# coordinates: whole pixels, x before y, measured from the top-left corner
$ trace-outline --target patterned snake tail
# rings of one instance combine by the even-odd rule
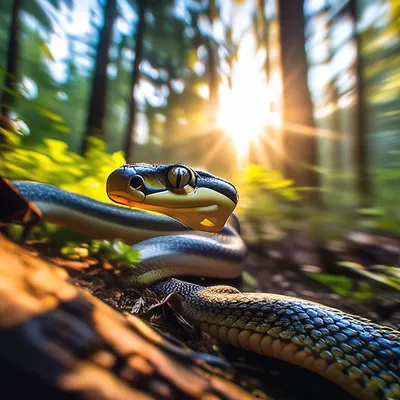
[[[220,341],[250,351],[277,358],[310,370],[328,379],[359,399],[400,399],[400,332],[388,327],[381,326],[361,317],[348,314],[339,310],[301,299],[273,294],[249,293],[242,293],[230,286],[222,286],[204,287],[175,279],[153,284],[153,289],[164,296],[175,291],[182,300],[182,315],[199,325],[201,329]]]
[[[136,164],[122,166],[110,174],[107,183],[107,193],[112,200],[125,205],[143,208],[147,211],[107,204],[48,185],[32,182],[12,182],[22,195],[39,209],[45,222],[52,222],[100,238],[125,240],[140,252],[140,262],[133,268],[128,268],[129,275],[122,278],[125,285],[149,285],[164,298],[175,292],[181,297],[182,315],[219,340],[247,350],[277,358],[313,371],[325,377],[360,399],[400,399],[400,331],[376,324],[366,319],[315,303],[291,297],[257,293],[241,293],[237,289],[226,286],[203,287],[179,280],[174,277],[194,275],[221,278],[232,278],[240,276],[247,253],[246,247],[239,233],[239,223],[232,213],[238,200],[238,194],[233,185],[204,171],[195,170],[181,164],[167,165]]]

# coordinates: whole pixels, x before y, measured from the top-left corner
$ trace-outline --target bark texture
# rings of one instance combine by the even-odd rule
[[[85,153],[90,146],[90,138],[93,137],[103,138],[104,130],[104,123],[106,114],[107,82],[107,69],[109,62],[109,48],[111,44],[114,22],[117,15],[117,4],[116,0],[107,0],[104,11],[104,25],[100,32],[96,58],[94,74],[90,99],[87,123],[82,152]]]
[[[306,131],[313,132],[314,124],[312,103],[307,81],[308,68],[305,47],[303,1],[279,0],[279,18],[281,45],[282,79],[284,83],[282,95],[283,99],[283,107],[282,114],[284,132],[283,143],[285,159],[284,171],[286,176],[295,180],[299,186],[319,186],[319,175],[310,168],[317,165],[317,135],[300,133]]]
[[[191,353],[168,342],[138,318],[130,314],[122,315],[85,291],[68,282],[68,275],[65,270],[33,255],[28,251],[0,236],[0,305],[0,344],[2,379],[2,393],[6,398],[8,393],[17,398],[34,390],[38,397],[51,395],[57,398],[124,399],[176,398],[185,399],[248,399],[253,398],[236,385],[222,378],[207,372],[193,361]],[[23,378],[24,385],[19,384]]]
[[[136,117],[137,109],[136,100],[134,96],[135,87],[139,81],[140,73],[139,68],[143,55],[143,45],[144,35],[146,28],[145,11],[146,13],[146,4],[145,0],[138,0],[138,8],[139,6],[138,16],[139,20],[135,34],[135,57],[133,67],[131,85],[131,94],[129,110],[129,118],[125,144],[125,157],[128,162],[133,162],[134,158],[134,142],[136,123]]]

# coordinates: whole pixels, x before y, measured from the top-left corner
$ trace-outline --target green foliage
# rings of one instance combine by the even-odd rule
[[[278,240],[282,238],[282,229],[292,226],[298,218],[298,214],[300,210],[301,198],[300,191],[294,185],[293,181],[284,178],[279,171],[269,170],[259,165],[250,164],[246,167],[240,181],[236,185],[240,195],[240,199],[237,210],[237,214],[244,220],[250,221],[256,230],[257,240]]]
[[[125,160],[122,151],[111,154],[106,153],[105,144],[100,139],[92,138],[92,147],[85,158],[69,150],[67,144],[59,140],[45,139],[43,143],[28,145],[22,147],[14,146],[5,151],[0,162],[0,174],[10,179],[22,179],[38,181],[55,185],[67,190],[107,202],[111,202],[106,195],[105,186],[107,178],[111,171],[124,164]]]
[[[269,170],[259,165],[250,164],[246,168],[242,182],[237,185],[240,193],[240,212],[246,214],[249,218],[268,217],[282,217],[282,214],[288,207],[296,205],[301,199],[299,191],[294,185],[293,181],[284,178],[280,172],[275,170]]]
[[[22,147],[18,146],[20,139],[16,146],[7,146],[0,161],[0,174],[10,179],[31,180],[52,184],[69,191],[90,197],[100,201],[112,203],[106,194],[105,185],[107,178],[111,171],[126,163],[122,151],[111,154],[106,153],[105,144],[99,139],[91,138],[91,146],[85,158],[69,150],[67,144],[61,141],[52,139],[45,139],[44,143]],[[72,260],[79,260],[89,256],[104,257],[117,266],[133,266],[139,259],[139,253],[128,245],[119,240],[110,241],[102,240],[94,240],[79,233],[64,229],[52,224],[45,224],[37,227],[32,234],[32,239],[48,242],[52,242],[61,246],[61,254],[65,257]],[[8,230],[9,237],[17,241],[22,234],[22,226],[11,226]],[[10,134],[10,138],[19,138],[14,134]]]
[[[367,284],[360,282],[356,282],[356,280],[344,275],[335,275],[315,273],[309,272],[304,272],[308,277],[317,281],[327,286],[335,293],[341,296],[346,297],[352,298],[359,301],[369,301],[375,299],[376,295]]]
[[[61,248],[60,252],[63,256],[72,260],[79,260],[81,259],[89,256],[89,248],[88,244],[84,243],[82,244],[78,244],[74,242],[67,242],[66,245]]]
[[[16,107],[15,111],[30,129],[30,134],[26,136],[25,144],[41,142],[44,138],[62,139],[67,142],[73,142],[72,136],[76,136],[76,134],[66,136],[65,133],[71,133],[71,128],[75,128],[74,121],[79,119],[80,111],[72,110],[64,103],[57,98],[60,88],[57,83],[50,74],[48,63],[49,54],[47,45],[42,38],[38,31],[31,31],[27,30],[27,34],[21,45],[21,60],[24,66],[24,73],[25,77],[33,81],[37,86],[37,94],[29,96],[26,90],[19,95],[16,102]]]
[[[345,261],[337,263],[338,267],[347,274],[351,275],[352,277],[345,275],[334,275],[309,272],[303,272],[309,277],[329,287],[333,292],[346,297],[350,297],[360,301],[368,301],[374,299],[378,293],[388,296],[400,291],[400,273],[398,268],[382,265],[378,265],[367,268],[357,263]]]
[[[104,240],[94,240],[91,247],[93,255],[101,255],[111,261],[114,265],[123,266],[132,266],[139,261],[139,252],[123,242],[119,240],[108,241]]]
[[[61,255],[70,260],[83,260],[88,257],[93,257],[99,259],[104,258],[111,262],[114,267],[129,267],[134,268],[134,265],[140,260],[140,256],[139,252],[119,239],[116,239],[111,241],[99,239],[94,239],[77,232],[68,229],[62,228],[54,224],[42,224],[35,227],[29,239],[43,243],[50,243],[58,248]],[[10,225],[7,230],[7,234],[10,239],[14,241],[19,241],[24,228],[19,225]]]
[[[104,240],[91,240],[87,243],[67,242],[61,249],[61,254],[70,259],[77,260],[91,256],[103,258],[103,257],[110,261],[112,264],[118,267],[126,266],[133,267],[139,260],[139,252],[123,242],[119,240],[108,241]]]
[[[390,267],[382,265],[377,266],[373,266],[368,269],[361,265],[357,263],[353,262],[339,262],[338,265],[343,268],[354,274],[356,274],[365,279],[375,284],[391,289],[395,290],[400,291],[400,272],[398,268]]]
[[[241,181],[237,185],[240,195],[240,201],[238,207],[238,214],[258,225],[272,224],[281,229],[286,230],[301,225],[309,234],[319,239],[340,239],[349,230],[356,230],[398,234],[400,230],[400,212],[397,200],[400,196],[398,181],[400,174],[400,161],[398,152],[392,152],[395,157],[393,162],[386,168],[377,168],[371,171],[371,175],[375,184],[375,192],[373,197],[369,199],[363,199],[363,204],[370,204],[366,207],[358,206],[358,198],[348,181],[349,176],[332,176],[322,168],[317,171],[326,179],[332,179],[337,183],[334,187],[325,186],[319,189],[322,199],[322,206],[314,207],[304,200],[304,194],[308,192],[309,188],[295,186],[293,182],[284,178],[278,171],[272,171],[258,165],[249,165],[245,171]],[[261,232],[260,238],[266,235]]]

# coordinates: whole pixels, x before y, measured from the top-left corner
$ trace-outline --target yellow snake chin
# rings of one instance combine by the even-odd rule
[[[343,373],[339,364],[328,360],[324,360],[323,355],[319,357],[294,343],[280,339],[261,333],[255,333],[249,330],[245,330],[201,322],[200,325],[201,330],[208,333],[217,340],[245,350],[282,360],[314,372],[324,377],[359,399],[372,400],[377,398],[376,393],[378,386],[371,383],[368,387],[364,388],[351,377]],[[400,393],[393,393],[395,399],[399,397]]]
[[[220,232],[237,205],[227,197],[209,188],[198,188],[190,193],[181,194],[167,190],[157,193],[145,195],[139,190],[135,190],[131,189],[129,193],[117,190],[109,191],[108,195],[110,199],[117,203],[133,207],[137,207],[148,211],[157,212],[171,217],[181,222],[196,231],[215,232]]]

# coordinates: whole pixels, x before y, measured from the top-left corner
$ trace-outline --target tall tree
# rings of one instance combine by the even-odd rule
[[[219,93],[218,93],[220,81],[218,71],[218,67],[217,50],[215,41],[211,32],[206,38],[204,43],[207,51],[207,69],[209,88],[209,98],[208,105],[209,109],[208,114],[210,126],[213,126],[216,120],[219,100]],[[213,27],[214,22],[218,15],[218,9],[215,0],[209,0],[208,8],[206,14],[211,27]]]
[[[361,38],[355,27],[357,26],[357,13],[358,15],[357,5],[355,0],[351,0],[349,4],[350,8],[350,13],[354,26],[354,40],[357,51],[356,66],[355,64],[357,78],[356,89],[357,103],[355,107],[356,122],[355,135],[355,158],[357,182],[357,189],[362,202],[366,201],[367,196],[371,195],[371,189],[367,170],[368,166],[367,141],[367,131],[365,109],[365,94],[363,78],[364,71],[361,53]]]
[[[341,132],[339,99],[340,95],[337,88],[337,82],[338,78],[337,74],[332,74],[331,78],[326,83],[324,89],[325,106],[332,105],[333,107],[332,113],[329,115],[330,127],[334,133],[334,137],[330,146],[331,150],[330,155],[332,162],[332,168],[333,176],[337,176],[343,170],[342,155],[343,133]],[[323,65],[329,67],[332,72],[333,68],[333,62],[335,54],[338,50],[333,47],[333,25],[337,22],[336,18],[340,18],[343,13],[339,13],[333,19],[332,17],[324,30],[324,33],[317,45],[324,45],[326,48],[326,57],[318,63],[320,67]],[[331,6],[327,3],[314,18],[323,18],[329,21],[329,14],[331,10]],[[337,178],[333,182],[333,186],[336,187],[340,184]]]
[[[11,9],[11,20],[8,35],[5,77],[2,90],[0,114],[0,126],[7,129],[12,128],[12,124],[9,117],[10,111],[15,108],[16,91],[19,75],[20,43],[20,18],[21,10],[33,16],[45,30],[52,31],[55,18],[51,18],[42,5],[36,0],[25,1],[19,0],[14,0]],[[48,0],[49,5],[57,9],[64,3],[70,10],[73,4],[73,0]],[[0,143],[5,141],[5,137],[0,134]],[[44,45],[43,40],[41,45]]]
[[[15,97],[14,93],[18,79],[17,77],[18,73],[17,65],[19,49],[19,18],[21,7],[21,0],[14,0],[11,15],[11,21],[9,29],[6,62],[6,68],[4,81],[2,90],[0,114],[0,127],[7,129],[12,128],[12,124],[9,118],[9,113],[13,106]],[[5,136],[0,133],[0,143],[5,143]]]
[[[87,104],[89,96],[89,92],[91,87],[89,78],[90,74],[88,70],[81,68],[78,64],[78,57],[82,56],[82,44],[84,43],[80,37],[69,34],[66,37],[68,49],[68,55],[65,62],[66,70],[66,79],[62,84],[58,83],[59,90],[56,95],[58,102],[57,107],[60,114],[65,120],[72,134],[66,135],[64,140],[69,144],[71,150],[78,152],[81,149],[82,135],[85,128],[87,111]],[[75,45],[81,46],[78,53]]]
[[[256,19],[259,29],[257,33],[257,38],[259,46],[263,46],[266,52],[266,55],[264,63],[264,70],[267,84],[269,83],[270,75],[270,65],[269,42],[268,21],[265,14],[265,0],[257,0]],[[270,108],[270,104],[268,104],[268,108]]]
[[[136,113],[137,109],[135,95],[134,97],[135,88],[139,80],[140,72],[139,67],[143,57],[143,43],[146,26],[145,12],[146,12],[146,0],[137,0],[138,8],[138,18],[139,18],[135,35],[135,55],[132,72],[130,97],[129,108],[129,117],[125,142],[125,157],[128,162],[133,160],[133,155],[134,147],[133,149],[136,121]]]
[[[282,95],[282,101],[283,105],[282,114],[284,134],[283,143],[285,158],[284,172],[286,176],[295,180],[296,184],[315,187],[319,185],[319,175],[311,168],[317,164],[317,135],[303,136],[295,133],[293,127],[297,125],[314,127],[312,102],[308,86],[308,68],[305,49],[304,20],[304,0],[293,1],[289,0],[279,0],[278,9],[280,30],[283,90]]]
[[[258,48],[265,48],[265,58],[263,66],[267,88],[270,81],[270,71],[271,67],[270,50],[269,23],[265,12],[266,4],[266,0],[257,0],[254,19],[254,24],[256,31],[255,33],[257,38]],[[274,129],[271,125],[264,127],[264,133],[261,137],[257,147],[262,145],[262,151],[265,155],[265,160],[270,168],[274,168],[276,164],[275,153],[271,147],[271,141],[274,137]],[[266,105],[266,111],[269,115],[272,111],[273,104],[270,100]],[[250,160],[252,160],[251,153],[250,155]],[[257,156],[256,160],[251,162],[257,162]]]
[[[189,65],[191,59],[189,51],[196,52],[191,45],[192,41],[185,33],[188,24],[181,15],[177,15],[174,9],[174,0],[155,0],[147,2],[147,10],[152,16],[145,33],[145,40],[149,45],[143,48],[143,57],[153,69],[159,71],[157,78],[146,69],[141,70],[141,75],[146,81],[151,83],[165,98],[166,102],[159,108],[152,105],[150,100],[145,109],[152,108],[145,113],[150,124],[155,122],[154,117],[157,108],[159,113],[166,119],[162,123],[158,123],[158,129],[150,129],[151,141],[159,134],[159,143],[163,143],[163,162],[167,162],[172,158],[176,158],[176,147],[171,146],[171,136],[177,137],[182,130],[182,126],[177,122],[180,117],[188,117],[190,105],[186,95],[190,86],[188,80],[191,74]],[[182,87],[183,93],[175,87],[174,82],[185,82]]]
[[[117,14],[117,0],[106,0],[104,8],[104,23],[99,35],[99,39],[96,56],[94,73],[90,98],[86,130],[82,146],[82,153],[86,152],[90,145],[90,137],[96,137],[102,138],[104,135],[104,125],[106,110],[107,78],[107,69],[109,62],[109,49],[111,44],[114,24]]]

